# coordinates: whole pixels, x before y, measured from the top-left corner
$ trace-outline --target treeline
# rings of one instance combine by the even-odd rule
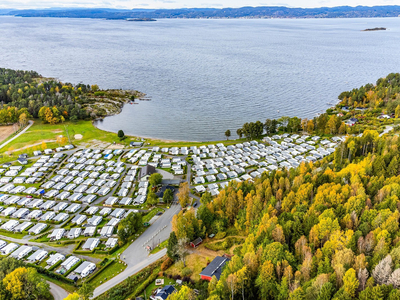
[[[335,154],[316,163],[302,164],[299,168],[266,173],[261,178],[239,183],[233,181],[214,199],[207,193],[202,196],[197,215],[190,211],[174,217],[173,224],[175,240],[191,240],[199,236],[204,237],[212,233],[223,237],[228,231],[232,235],[245,237],[244,242],[232,249],[235,255],[225,268],[219,281],[213,278],[206,291],[208,300],[243,299],[268,299],[293,300],[358,299],[362,300],[379,299],[400,299],[400,234],[399,227],[400,191],[399,136],[380,137],[376,131],[366,131],[362,137],[351,137],[336,149]],[[176,260],[176,253],[169,253]]]
[[[281,132],[290,133],[305,132],[309,134],[343,134],[347,132],[351,132],[351,128],[347,127],[340,117],[333,113],[330,114],[324,113],[313,119],[306,119],[308,118],[301,119],[297,117],[292,117],[284,116],[278,119],[268,119],[263,123],[260,121],[245,123],[242,128],[237,129],[236,133],[240,138],[244,137],[248,139],[260,139],[264,135],[272,135]]]
[[[385,107],[388,114],[394,113],[396,108],[400,105],[400,73],[391,73],[385,78],[381,78],[377,80],[376,85],[368,84],[357,89],[350,91],[342,92],[339,96],[341,106],[347,106],[351,108],[368,108],[380,110]]]
[[[44,81],[40,75],[33,71],[18,71],[0,68],[0,108],[9,107],[15,107],[19,110],[25,107],[30,115],[35,118],[41,118],[44,122],[53,124],[68,120],[74,121],[91,117],[96,117],[96,115],[89,115],[83,107],[86,103],[91,102],[88,98],[88,93],[97,92],[98,86],[91,86],[82,84],[74,85],[70,83],[63,84],[60,82],[52,80],[48,81]],[[46,118],[40,113],[42,108],[46,108]]]
[[[30,118],[31,116],[26,108],[23,108],[19,109],[15,107],[5,107],[7,108],[0,109],[0,125],[4,125],[17,123],[17,122],[22,126],[26,124],[28,120],[29,116]]]

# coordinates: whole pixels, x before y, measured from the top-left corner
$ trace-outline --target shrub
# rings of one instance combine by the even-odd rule
[[[225,238],[226,234],[226,232],[219,232],[215,235],[215,239],[221,239]]]
[[[181,273],[182,273],[182,276],[186,277],[191,275],[192,274],[192,270],[189,268],[187,267],[183,269]]]
[[[164,271],[168,269],[173,263],[172,259],[168,257],[162,264],[161,266],[161,270]]]

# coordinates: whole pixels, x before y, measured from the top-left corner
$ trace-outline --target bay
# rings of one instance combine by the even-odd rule
[[[151,101],[139,101],[139,105],[125,105],[120,115],[108,117],[95,125],[102,129],[112,131],[124,130],[125,134],[166,139],[199,141],[224,139],[224,133],[228,128],[234,133],[243,123],[286,115],[312,118],[336,102],[340,93],[376,80],[392,72],[400,72],[400,18],[364,19],[271,19],[249,20],[242,19],[220,20],[163,19],[156,22],[134,22],[88,19],[30,18],[0,17],[0,66],[15,69],[35,70],[47,77],[55,77],[64,82],[97,84],[102,88],[136,89],[147,94]],[[388,31],[363,32],[364,28],[387,27]]]

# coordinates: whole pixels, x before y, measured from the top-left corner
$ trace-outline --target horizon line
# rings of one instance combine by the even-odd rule
[[[264,7],[275,8],[303,9],[311,9],[334,8],[348,7],[350,8],[365,7],[369,8],[380,7],[400,7],[400,5],[391,4],[389,5],[357,5],[353,6],[349,5],[329,6],[307,7],[301,7],[278,5],[269,5],[251,6],[247,6],[229,7],[231,6],[223,7],[191,7],[169,8],[153,8],[145,7],[123,8],[107,7],[85,6],[77,6],[55,7],[47,7],[15,8],[11,8],[7,7],[3,8],[0,7],[0,10],[52,10],[81,9],[98,9],[121,10],[156,10],[180,10],[203,9],[213,9],[217,10],[228,9],[254,8],[260,8]]]

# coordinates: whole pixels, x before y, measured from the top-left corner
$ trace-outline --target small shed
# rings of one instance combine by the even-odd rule
[[[203,241],[199,236],[198,238],[191,242],[190,241],[190,246],[194,248],[198,247],[202,242]]]

